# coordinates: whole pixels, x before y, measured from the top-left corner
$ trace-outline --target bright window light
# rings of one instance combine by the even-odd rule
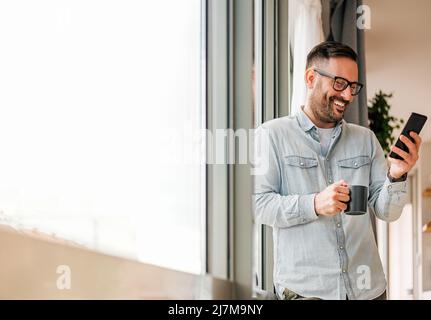
[[[0,1],[0,218],[2,222],[23,229],[34,229],[76,242],[91,249],[193,273],[203,273],[205,191],[204,140],[190,134],[204,128],[203,79],[202,5],[200,0],[160,0],[156,1],[110,0],[38,0]]]

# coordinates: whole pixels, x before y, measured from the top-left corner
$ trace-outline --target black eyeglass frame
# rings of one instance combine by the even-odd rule
[[[334,80],[333,83],[333,89],[336,91],[340,92],[344,91],[347,87],[350,87],[352,96],[357,96],[360,92],[362,89],[364,85],[358,82],[351,82],[345,78],[333,75],[320,69],[314,68],[313,70],[322,76],[330,78]],[[335,84],[338,79],[345,81],[346,85],[343,89],[337,89],[335,88]],[[352,84],[357,85],[357,92],[355,93],[351,90],[353,90],[351,86]]]

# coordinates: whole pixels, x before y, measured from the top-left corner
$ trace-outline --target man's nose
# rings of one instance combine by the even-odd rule
[[[350,87],[349,85],[346,89],[341,92],[341,95],[343,99],[350,102],[351,100],[352,102],[353,97],[352,92]]]

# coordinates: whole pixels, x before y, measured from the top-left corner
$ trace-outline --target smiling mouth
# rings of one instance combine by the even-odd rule
[[[347,104],[344,102],[337,99],[333,99],[333,105],[334,105],[337,112],[342,113],[345,111],[346,107]]]

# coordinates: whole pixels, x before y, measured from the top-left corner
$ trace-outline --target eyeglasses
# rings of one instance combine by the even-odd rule
[[[313,70],[323,76],[330,78],[334,80],[333,85],[333,89],[340,92],[345,90],[349,85],[350,87],[352,96],[357,96],[363,87],[363,84],[356,82],[351,82],[344,78],[336,76],[319,69],[315,69]]]

